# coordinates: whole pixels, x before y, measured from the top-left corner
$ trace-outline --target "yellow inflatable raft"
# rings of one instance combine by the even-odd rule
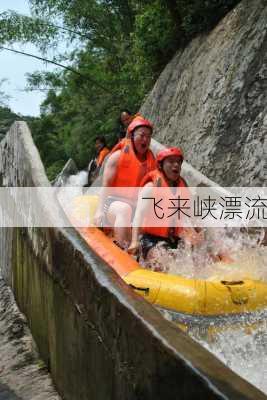
[[[229,281],[220,280],[216,281],[211,281],[192,279],[187,279],[179,276],[156,272],[142,268],[132,257],[118,247],[99,229],[95,227],[88,228],[76,228],[92,250],[103,260],[120,275],[120,277],[138,293],[151,303],[161,308],[175,313],[188,315],[213,317],[227,315],[238,315],[263,310],[267,305],[267,284],[260,281],[249,280]],[[89,215],[92,218],[95,212],[98,200],[97,196],[79,196],[75,200],[73,217],[77,226],[77,220],[81,220]]]

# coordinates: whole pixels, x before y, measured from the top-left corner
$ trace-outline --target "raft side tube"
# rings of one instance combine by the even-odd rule
[[[259,281],[246,280],[237,282],[227,282],[223,281],[213,282],[202,280],[187,279],[179,276],[169,275],[163,273],[146,270],[140,268],[127,275],[124,279],[126,282],[140,288],[146,287],[151,297],[141,291],[135,290],[141,295],[148,300],[153,297],[153,304],[164,308],[170,310],[193,315],[201,315],[218,316],[228,314],[237,314],[257,311],[261,310],[267,306],[267,285]]]
[[[115,245],[110,238],[107,237],[104,232],[94,226],[89,228],[76,228],[89,246],[95,253],[113,269],[117,272],[119,276],[139,294],[151,303],[162,308],[176,312],[194,315],[219,316],[233,314],[239,314],[258,311],[267,307],[267,284],[263,282],[246,279],[242,281],[210,281],[184,278],[180,276],[151,271],[143,268],[128,254]],[[77,219],[86,217],[86,211],[92,205],[90,212],[91,219],[97,204],[97,196],[80,196],[75,199],[75,211],[72,218]]]

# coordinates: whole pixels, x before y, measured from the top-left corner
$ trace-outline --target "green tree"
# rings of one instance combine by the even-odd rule
[[[17,115],[11,111],[8,107],[4,106],[0,106],[0,139],[4,138],[3,137],[7,132],[14,121],[19,119],[18,115]]]
[[[28,85],[30,89],[42,88],[48,90],[46,99],[42,105],[40,118],[32,121],[33,134],[50,177],[57,173],[68,158],[72,157],[80,168],[85,167],[94,152],[95,137],[100,134],[106,136],[110,144],[115,140],[117,128],[117,119],[121,108],[137,110],[162,70],[175,52],[197,34],[210,30],[239,0],[70,0],[30,0],[32,17],[25,17],[12,12],[0,14],[0,47],[20,41],[22,43],[31,42],[38,46],[44,57],[48,58],[47,53],[51,48],[56,49],[57,44],[65,41],[70,51],[56,54],[53,61],[66,66],[53,73],[45,73],[37,72],[28,77]]]

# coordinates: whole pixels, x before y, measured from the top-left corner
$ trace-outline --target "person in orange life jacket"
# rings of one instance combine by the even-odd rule
[[[132,121],[134,117],[134,114],[128,110],[126,109],[122,110],[121,109],[119,120],[120,129],[119,134],[118,141],[119,141],[126,136],[128,126],[129,126]]]
[[[139,113],[133,114],[129,112],[131,111],[125,110],[121,112],[119,121],[121,127],[117,143],[112,147],[111,152],[112,153],[113,153],[118,150],[121,150],[125,143],[128,137],[127,130],[129,125],[135,118],[139,118],[144,119]]]
[[[127,130],[129,137],[121,148],[110,155],[105,166],[103,177],[103,186],[101,191],[99,204],[94,221],[97,226],[101,226],[105,220],[113,226],[115,239],[119,246],[124,247],[131,239],[131,223],[133,211],[138,194],[135,189],[124,191],[122,196],[108,196],[109,191],[108,187],[120,188],[121,187],[139,187],[142,179],[148,172],[155,169],[156,163],[153,154],[149,149],[153,127],[150,121],[143,118],[139,118],[132,121]]]
[[[88,166],[88,182],[87,186],[90,186],[92,183],[97,177],[101,168],[106,157],[110,152],[106,144],[106,140],[104,136],[97,136],[95,140],[95,147],[97,155],[95,159],[91,160]]]
[[[95,146],[97,153],[96,164],[97,168],[99,168],[100,169],[106,157],[109,153],[110,151],[107,146],[105,137],[101,136],[100,136],[96,138]]]
[[[136,254],[141,246],[141,254],[143,258],[148,264],[158,257],[157,245],[161,245],[161,255],[169,249],[175,249],[180,241],[188,242],[191,245],[195,245],[202,241],[202,234],[197,232],[194,228],[189,228],[158,226],[151,227],[143,225],[148,221],[145,216],[149,214],[148,207],[148,202],[142,201],[138,202],[132,228],[132,240],[127,252],[131,254]],[[187,184],[180,175],[183,158],[183,154],[180,148],[172,147],[160,151],[157,156],[157,169],[147,174],[140,185],[145,187],[140,193],[139,200],[143,197],[151,197],[152,189],[156,187],[167,187],[186,188]],[[160,266],[158,270],[163,270]],[[138,234],[142,233],[141,238]]]

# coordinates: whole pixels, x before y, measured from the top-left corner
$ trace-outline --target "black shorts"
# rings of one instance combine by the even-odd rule
[[[162,246],[167,249],[176,249],[178,244],[182,241],[182,239],[178,237],[173,237],[167,238],[159,236],[155,236],[150,234],[143,234],[140,239],[141,255],[144,260],[146,259],[148,252],[160,242],[162,242]]]

